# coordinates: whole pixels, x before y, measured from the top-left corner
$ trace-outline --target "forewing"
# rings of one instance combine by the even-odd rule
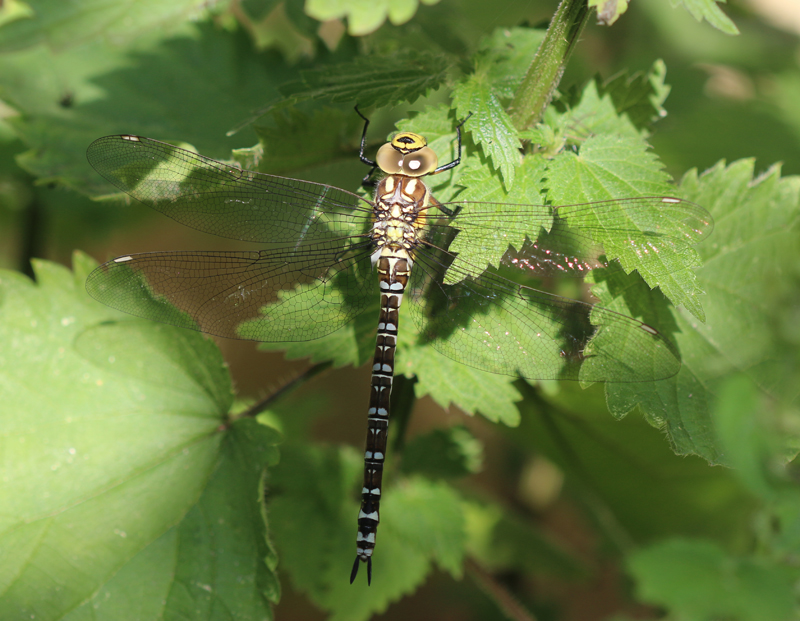
[[[95,140],[87,149],[87,159],[97,172],[119,189],[152,208],[189,227],[226,238],[270,244],[305,244],[365,232],[370,222],[371,204],[355,194],[331,186],[248,171],[148,138],[126,135],[112,135]]]
[[[293,250],[238,252],[158,252],[129,255],[112,260],[94,270],[87,279],[86,288],[90,295],[104,304],[133,315],[222,337],[260,341],[302,341],[320,338],[342,327],[365,309],[375,294],[369,280],[364,278],[345,277],[347,270],[357,264],[369,267],[369,248],[363,247],[340,253],[326,246],[309,246],[300,253]]]

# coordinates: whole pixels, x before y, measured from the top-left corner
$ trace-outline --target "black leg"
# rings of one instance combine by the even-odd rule
[[[376,172],[376,167],[373,167],[361,181],[361,186],[367,189],[371,189],[376,187],[378,183],[376,179],[372,178],[372,175]]]
[[[437,168],[432,174],[436,174],[453,168],[460,165],[462,144],[461,132],[461,128],[472,115],[470,112],[458,125],[456,128],[458,145],[457,152],[457,158],[451,162]]]
[[[356,112],[365,122],[362,133],[359,157],[362,162],[372,167],[374,169],[365,177],[365,181],[377,167],[377,163],[375,161],[371,160],[365,156],[366,141],[366,137],[369,121],[359,110],[357,103],[354,109]]]
[[[454,210],[447,207],[434,198],[430,197],[431,206],[432,205],[436,207],[444,214],[448,217],[452,218],[458,215],[462,209],[461,205],[456,206]]]

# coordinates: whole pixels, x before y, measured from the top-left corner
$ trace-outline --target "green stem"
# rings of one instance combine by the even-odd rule
[[[527,129],[540,121],[561,79],[567,62],[591,13],[587,0],[562,0],[551,22],[544,39],[532,62],[524,79],[517,91],[509,108],[509,113],[515,127],[521,131]]]
[[[236,420],[247,417],[252,418],[271,407],[277,402],[298,387],[307,382],[316,376],[332,367],[332,362],[325,362],[312,366],[276,391],[239,414],[232,416],[232,420]]]
[[[514,621],[536,621],[534,615],[526,609],[504,584],[498,580],[478,562],[471,557],[467,557],[465,563],[466,570],[473,580],[495,604],[507,619]]]

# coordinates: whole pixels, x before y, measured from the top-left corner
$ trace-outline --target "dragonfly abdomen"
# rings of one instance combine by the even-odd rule
[[[387,445],[391,390],[393,379],[400,306],[410,273],[412,262],[405,249],[393,250],[387,247],[377,261],[381,300],[376,346],[373,362],[368,415],[368,425],[364,463],[364,481],[362,489],[362,500],[358,518],[357,555],[351,576],[351,582],[355,579],[359,562],[367,562],[368,582],[371,582],[371,556],[375,546],[379,515],[383,467]]]
[[[371,559],[376,541],[380,505],[382,477],[387,445],[391,390],[393,379],[400,308],[413,264],[412,252],[418,243],[417,230],[424,224],[424,218],[417,218],[421,211],[427,205],[428,189],[421,181],[397,175],[388,177],[381,181],[377,190],[374,216],[373,239],[378,249],[373,258],[378,273],[381,299],[377,338],[372,370],[361,506],[358,517],[357,554],[351,574],[351,584],[356,577],[360,562],[367,562],[368,582],[371,582]]]

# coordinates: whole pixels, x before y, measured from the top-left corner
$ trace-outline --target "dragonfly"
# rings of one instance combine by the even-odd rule
[[[645,265],[703,240],[714,226],[710,216],[701,206],[670,196],[628,198],[573,205],[548,206],[468,201],[438,202],[423,179],[458,167],[462,154],[462,122],[456,126],[457,156],[441,166],[436,153],[419,134],[402,130],[377,150],[374,160],[366,156],[368,119],[356,110],[364,121],[359,159],[371,168],[363,183],[374,188],[373,199],[329,185],[246,170],[159,141],[135,135],[113,135],[97,139],[88,147],[87,160],[100,175],[131,197],[182,224],[210,234],[260,245],[255,250],[150,252],[120,256],[96,268],[87,279],[87,292],[104,304],[133,315],[226,338],[271,342],[304,341],[326,337],[369,310],[376,315],[377,333],[369,398],[363,485],[357,523],[356,557],[349,580],[354,582],[361,564],[366,563],[368,585],[372,579],[372,560],[378,525],[401,305],[405,303],[421,343],[460,363],[489,372],[533,379],[565,379],[586,382],[635,382],[663,380],[677,373],[681,365],[677,349],[666,336],[647,323],[587,301],[558,296],[542,286],[557,276],[583,277],[594,270],[621,270],[619,261],[606,259],[600,241],[610,234]],[[501,247],[496,264],[471,263],[465,248]],[[526,230],[523,242],[510,243],[507,231]]]

